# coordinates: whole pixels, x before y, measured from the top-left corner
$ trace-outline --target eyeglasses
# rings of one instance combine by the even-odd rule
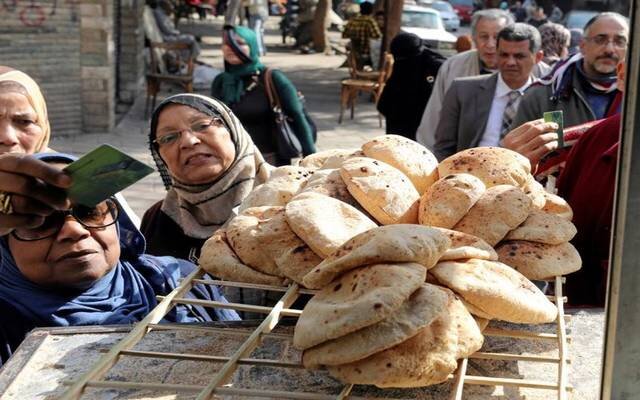
[[[612,38],[606,35],[598,35],[591,37],[585,37],[585,40],[590,41],[598,46],[606,46],[611,42],[615,48],[622,49],[626,48],[628,43],[627,39],[623,36],[616,36]]]
[[[152,142],[160,146],[170,146],[178,142],[182,136],[183,132],[188,131],[192,134],[205,134],[211,126],[218,127],[224,126],[224,123],[222,119],[215,117],[210,120],[200,121],[194,122],[190,127],[190,128],[179,131],[169,133],[158,137],[154,140]]]
[[[44,222],[41,226],[34,228],[17,228],[12,231],[12,235],[18,240],[23,241],[36,241],[51,237],[58,233],[66,221],[68,216],[72,216],[79,224],[88,229],[99,229],[107,227],[114,224],[117,220],[119,213],[119,209],[114,199],[108,199],[93,207],[77,206],[65,211],[56,211],[45,218]]]

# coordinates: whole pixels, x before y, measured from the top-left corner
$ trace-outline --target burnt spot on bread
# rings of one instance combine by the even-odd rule
[[[391,368],[392,366],[392,362],[391,364],[390,362],[386,364],[387,369],[388,368]]]
[[[342,285],[343,284],[339,283],[334,287],[333,291],[334,289],[334,293],[335,292],[341,289]]]
[[[293,251],[294,254],[299,253],[301,253],[305,251],[306,245],[303,245],[296,247]]]
[[[368,171],[367,167],[366,167],[362,166],[364,167],[360,167],[360,171],[364,173],[367,173]]]
[[[381,309],[383,305],[381,304],[383,303],[375,303],[373,306],[374,309],[377,310]]]

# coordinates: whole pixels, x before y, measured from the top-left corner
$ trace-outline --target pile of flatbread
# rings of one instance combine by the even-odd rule
[[[376,385],[380,387],[418,387],[444,381],[455,368],[457,360],[468,356],[482,347],[482,330],[491,318],[518,323],[548,323],[557,319],[557,309],[531,280],[545,280],[580,269],[580,257],[569,242],[576,233],[569,205],[559,197],[549,193],[531,176],[529,160],[510,150],[489,147],[469,149],[456,154],[439,163],[424,146],[400,136],[384,135],[365,143],[360,149],[324,151],[304,158],[298,166],[277,167],[265,183],[256,187],[240,207],[240,212],[204,244],[199,262],[208,273],[226,280],[283,286],[293,281],[318,292],[306,305],[295,329],[294,345],[303,351],[303,364],[309,368],[326,367],[332,375],[345,382]]]

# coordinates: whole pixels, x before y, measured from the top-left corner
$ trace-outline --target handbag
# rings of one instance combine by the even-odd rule
[[[283,112],[279,97],[273,83],[272,74],[271,70],[267,68],[265,76],[265,87],[273,113],[275,122],[276,147],[278,156],[282,159],[288,160],[294,158],[301,158],[303,153],[301,143],[296,135],[287,117]]]

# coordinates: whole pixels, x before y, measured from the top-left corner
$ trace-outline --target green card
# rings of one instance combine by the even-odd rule
[[[563,111],[551,111],[549,112],[544,112],[543,117],[545,122],[554,122],[558,124],[558,132],[557,130],[558,138],[558,148],[564,148],[563,117]]]
[[[136,182],[154,171],[152,168],[133,158],[112,146],[103,144],[69,165],[64,170],[73,178],[73,183],[67,194],[74,204],[80,204],[85,206],[92,207]]]

